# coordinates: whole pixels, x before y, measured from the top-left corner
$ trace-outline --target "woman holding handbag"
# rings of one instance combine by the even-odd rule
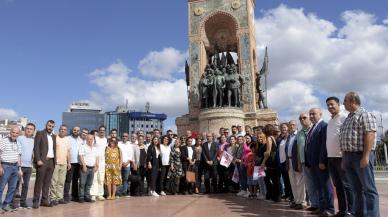
[[[186,154],[185,155],[185,163],[187,164],[186,171],[184,171],[185,178],[185,182],[186,190],[187,190],[189,194],[193,194],[195,190],[195,185],[196,181],[195,176],[195,164],[196,160],[194,154],[195,152],[193,147],[192,146],[192,138],[188,138],[186,141],[186,145],[183,150]]]

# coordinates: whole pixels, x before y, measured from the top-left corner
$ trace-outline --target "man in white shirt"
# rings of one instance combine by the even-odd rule
[[[88,202],[95,202],[91,198],[90,194],[90,190],[94,179],[94,174],[98,169],[99,165],[98,164],[99,160],[98,159],[96,147],[94,147],[94,135],[89,134],[86,140],[86,144],[80,147],[79,154],[80,161],[81,167],[80,175],[79,194],[79,202],[82,203],[85,201]]]
[[[328,161],[328,167],[330,175],[334,184],[338,200],[339,212],[335,215],[341,217],[350,215],[354,210],[353,206],[354,198],[353,194],[350,188],[349,183],[345,175],[345,172],[342,168],[342,154],[340,146],[339,133],[340,135],[340,129],[347,115],[340,111],[340,105],[338,97],[329,97],[326,101],[327,107],[332,116],[327,126],[326,141],[326,145]]]
[[[72,198],[73,201],[78,201],[78,194],[79,176],[80,172],[79,155],[79,150],[84,143],[83,139],[80,136],[80,126],[76,126],[72,128],[72,133],[69,137],[70,142],[71,146],[70,159],[71,166],[70,170],[68,170],[66,177],[65,185],[64,190],[64,196],[65,202],[69,202]],[[89,130],[82,129],[83,133],[86,132],[87,135],[88,131]],[[70,193],[70,186],[72,186],[71,189],[71,196]]]
[[[117,191],[117,195],[120,196],[129,197],[128,186],[128,179],[130,174],[131,168],[131,163],[133,163],[133,149],[132,145],[129,141],[129,133],[125,132],[122,137],[122,141],[118,141],[118,146],[120,149],[122,153],[122,166],[121,170],[122,178],[122,185],[119,187]]]
[[[106,130],[105,126],[100,126],[98,132],[98,136],[95,137],[95,145],[97,153],[98,161],[98,169],[95,174],[93,179],[93,183],[90,190],[91,198],[92,201],[98,200],[101,201],[105,200],[103,196],[104,194],[104,189],[105,167],[105,150],[108,144],[108,141],[105,134]]]

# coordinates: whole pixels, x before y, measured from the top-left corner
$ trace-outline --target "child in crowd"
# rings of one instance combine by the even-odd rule
[[[257,188],[258,180],[254,178],[254,168],[257,164],[258,166],[258,158],[256,155],[256,147],[255,145],[251,145],[250,147],[250,151],[247,155],[246,159],[247,173],[247,181],[249,192],[249,197],[250,199],[254,199],[257,198]]]

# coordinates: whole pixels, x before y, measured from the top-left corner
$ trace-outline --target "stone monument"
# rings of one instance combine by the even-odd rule
[[[255,0],[188,0],[189,24],[189,58],[186,64],[186,78],[187,84],[189,113],[176,119],[177,130],[179,135],[185,134],[186,130],[205,132],[218,132],[220,127],[230,127],[234,125],[245,125],[256,126],[270,123],[275,124],[277,120],[277,113],[267,108],[267,100],[265,96],[266,82],[261,81],[268,75],[268,60],[267,51],[261,71],[257,66],[254,14]]]

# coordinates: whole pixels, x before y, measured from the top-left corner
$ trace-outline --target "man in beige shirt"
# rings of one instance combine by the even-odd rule
[[[71,169],[70,158],[70,150],[71,146],[69,138],[67,136],[67,126],[61,125],[59,129],[59,134],[56,138],[56,163],[55,167],[51,181],[50,192],[50,197],[52,205],[65,204],[65,202],[63,197],[64,185],[66,177],[67,170]]]

